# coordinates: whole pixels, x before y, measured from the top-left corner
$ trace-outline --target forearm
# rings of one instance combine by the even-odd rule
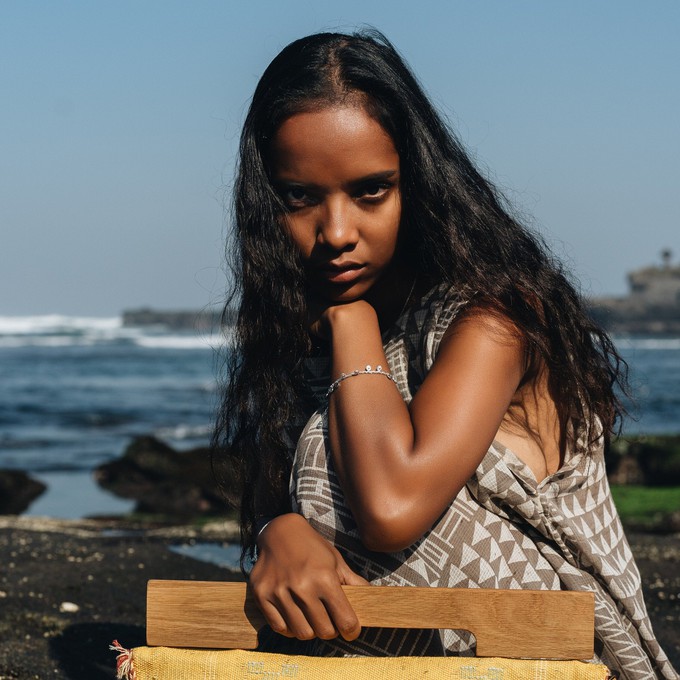
[[[373,373],[363,374],[343,380],[329,399],[329,435],[336,469],[350,506],[364,536],[395,513],[409,514],[409,499],[412,495],[414,478],[419,462],[414,459],[414,431],[408,408],[395,384],[384,376]],[[336,308],[329,319],[332,347],[332,374],[333,378],[370,366],[373,371],[380,365],[385,372],[389,371],[376,315],[371,306],[364,303]]]

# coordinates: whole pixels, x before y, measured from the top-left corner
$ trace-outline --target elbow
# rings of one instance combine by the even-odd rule
[[[395,553],[406,549],[415,542],[409,539],[405,539],[398,537],[387,537],[383,535],[368,533],[365,534],[361,533],[361,539],[366,549],[372,552],[385,553]]]
[[[369,550],[382,553],[398,552],[408,548],[422,539],[434,526],[463,487],[464,481],[460,486],[439,494],[434,488],[427,496],[417,492],[421,485],[414,484],[413,489],[400,493],[390,493],[385,489],[380,493],[374,493],[368,498],[363,498],[356,508],[352,503],[352,509],[362,543]]]
[[[381,508],[370,508],[361,513],[357,523],[358,531],[363,545],[369,550],[374,552],[389,553],[398,552],[407,548],[420,539],[430,527],[431,523],[424,526],[415,513],[408,512],[403,506],[404,504],[395,503]]]

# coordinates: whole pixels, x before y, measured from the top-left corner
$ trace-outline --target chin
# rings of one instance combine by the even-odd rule
[[[317,286],[314,292],[321,298],[331,303],[340,304],[345,304],[365,298],[365,297],[371,289],[371,285],[357,285],[357,283],[345,286],[330,286],[327,284]]]
[[[341,295],[324,295],[323,298],[329,302],[327,303],[340,305],[343,304],[347,304],[363,299],[361,295],[354,295],[345,294]]]

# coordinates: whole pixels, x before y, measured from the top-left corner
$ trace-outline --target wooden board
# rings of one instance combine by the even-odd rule
[[[506,590],[355,586],[343,586],[344,590],[362,625],[368,627],[465,629],[476,635],[478,656],[569,659],[589,659],[593,656],[594,634],[594,598],[592,593],[556,591]],[[257,634],[265,622],[246,585],[242,583],[150,580],[147,592],[147,642],[150,646],[253,649],[257,644]]]

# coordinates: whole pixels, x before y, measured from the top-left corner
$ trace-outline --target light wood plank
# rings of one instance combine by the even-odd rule
[[[344,590],[362,625],[401,628],[444,628],[469,630],[476,636],[478,656],[570,659],[589,659],[593,656],[594,634],[594,599],[592,593],[553,591],[463,589],[399,587],[343,586]],[[245,583],[173,581],[151,580],[147,586],[147,643],[152,646],[253,649],[257,643],[257,633],[265,623]]]

